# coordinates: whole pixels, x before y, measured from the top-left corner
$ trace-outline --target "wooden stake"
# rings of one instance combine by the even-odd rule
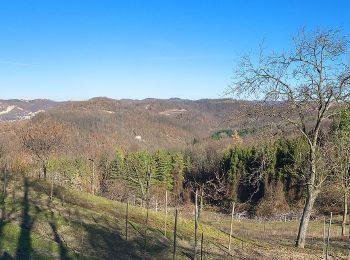
[[[176,245],[177,247],[176,243],[177,229],[178,214],[178,210],[176,207],[175,212],[175,218],[174,233],[173,248],[173,260],[176,260]]]
[[[328,260],[329,252],[330,236],[331,229],[332,217],[332,211],[330,216],[328,229],[327,240],[326,255],[326,260]]]
[[[204,191],[203,187],[201,187],[200,202],[200,204],[198,212],[198,221],[200,221],[201,215],[202,214],[204,201],[203,202],[204,196]]]
[[[5,165],[4,172],[4,176],[3,191],[3,196],[2,200],[5,201],[6,196],[7,182],[7,169]]]
[[[195,196],[195,235],[194,233],[195,238],[193,239],[195,239],[194,250],[194,260],[196,259],[197,255],[197,240],[198,224],[198,193],[196,189]]]
[[[344,211],[342,225],[341,235],[344,236],[345,236],[345,232],[347,219],[347,213],[348,209],[347,204],[347,190],[345,190],[344,197]]]
[[[350,220],[350,209],[348,212],[349,218]],[[350,227],[349,229],[349,239],[350,237]],[[349,224],[350,224],[350,223],[349,222]],[[350,258],[349,257],[349,259],[350,259]]]
[[[91,188],[91,192],[93,196],[94,194],[94,190],[95,190],[94,186],[95,172],[95,163],[93,159],[89,159],[92,161],[92,173]]]
[[[50,197],[50,201],[54,200],[53,199],[53,190],[54,184],[55,174],[52,174],[51,183],[51,188]]]
[[[323,230],[323,255],[325,259],[326,257],[326,218],[324,215]]]
[[[147,184],[146,199],[145,203],[146,209],[146,223],[144,239],[144,253],[143,257],[145,258],[147,246],[147,233],[148,229],[149,211],[150,204],[149,187],[150,183],[151,175],[150,169],[148,169],[148,175]]]
[[[81,251],[83,252],[84,237],[83,234],[83,226],[81,218],[80,220],[81,234],[80,233],[81,237]]]
[[[230,226],[230,230],[229,241],[228,250],[230,254],[231,248],[231,244],[233,229],[233,222],[235,207],[235,202],[233,202],[232,205],[231,221]]]
[[[126,209],[126,219],[125,228],[125,232],[126,242],[128,239],[128,214],[129,202],[127,202]]]
[[[164,231],[164,235],[166,238],[167,232],[167,212],[168,214],[167,206],[168,202],[167,201],[168,193],[167,195],[167,191],[166,189],[165,196],[165,216]]]
[[[201,244],[200,259],[202,260],[203,258],[203,245],[204,237],[204,233],[202,232],[201,240]]]

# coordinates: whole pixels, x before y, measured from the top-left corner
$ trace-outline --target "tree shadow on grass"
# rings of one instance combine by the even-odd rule
[[[5,192],[1,198],[0,201],[1,214],[0,219],[0,260],[10,259],[14,259],[7,251],[3,252],[4,227],[9,223],[15,218],[16,209],[14,203],[12,203],[12,207],[10,211],[7,210],[6,203],[7,193]],[[15,201],[15,195],[14,191],[12,195],[13,197],[13,201]]]
[[[0,257],[1,260],[10,259],[14,259],[6,252],[2,252],[3,248],[2,244],[3,232],[4,227],[7,223],[7,215],[5,201],[4,203],[5,198],[1,198],[1,210],[0,227],[0,254],[1,252],[2,254]]]
[[[50,217],[49,224],[51,228],[52,232],[54,236],[54,241],[58,244],[60,257],[61,260],[70,259],[68,249],[63,240],[58,232],[57,228],[57,224],[55,219],[54,214],[52,207],[52,203],[48,202],[48,206],[50,210]]]
[[[167,255],[169,249],[167,245],[155,238],[151,234],[147,244],[147,252],[144,258],[143,256],[144,237],[137,233],[133,238],[125,241],[123,232],[117,224],[113,224],[107,219],[96,216],[92,217],[93,223],[88,223],[85,221],[86,217],[77,210],[72,215],[71,225],[77,227],[76,239],[80,245],[80,257],[88,257],[90,256],[105,259],[154,259],[154,256]],[[167,259],[165,258],[161,258],[157,257],[157,259]]]
[[[35,218],[32,218],[29,213],[29,182],[27,178],[24,178],[24,194],[22,202],[22,207],[21,226],[20,224],[21,230],[20,235],[18,241],[16,252],[16,259],[21,259],[25,260],[27,259],[31,259],[31,255],[33,251],[30,234],[35,220]]]

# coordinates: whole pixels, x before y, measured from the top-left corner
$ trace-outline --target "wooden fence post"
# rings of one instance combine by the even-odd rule
[[[125,232],[126,242],[128,239],[128,214],[129,202],[127,202],[126,209],[126,221],[125,225],[126,224],[125,228]]]
[[[230,226],[229,242],[228,248],[229,254],[231,250],[231,244],[233,229],[233,222],[235,207],[235,202],[233,202],[232,205],[231,219]]]
[[[329,252],[330,236],[331,229],[332,217],[332,211],[330,216],[328,229],[327,240],[326,255],[326,260],[328,260]]]
[[[2,200],[5,201],[6,196],[7,184],[7,168],[5,164],[4,172],[4,176],[3,191],[3,196]]]
[[[176,258],[176,245],[177,247],[176,243],[177,229],[178,214],[178,210],[176,207],[175,212],[175,218],[174,233],[173,248],[173,260],[177,259]]]
[[[323,228],[323,257],[326,258],[326,218],[324,215]]]
[[[149,211],[150,203],[149,188],[151,177],[151,173],[149,168],[148,171],[148,175],[147,184],[146,199],[145,203],[146,209],[146,221],[145,225],[146,225],[145,229],[144,242],[144,253],[143,258],[145,258],[147,246],[147,233],[148,229]]]
[[[83,226],[82,219],[80,219],[80,230],[81,228],[80,232],[81,238],[81,242],[80,240],[81,244],[80,246],[81,248],[81,254],[83,254],[84,237],[83,230]]]
[[[53,199],[53,191],[54,185],[55,175],[57,174],[53,173],[52,172],[51,184],[50,199],[51,202]]]
[[[350,209],[348,212],[349,218],[350,220]],[[350,237],[350,227],[349,229],[349,239]]]
[[[201,240],[201,244],[200,259],[202,260],[203,258],[203,245],[204,237],[204,233],[202,232]]]
[[[201,190],[200,199],[200,203],[198,211],[198,220],[199,222],[202,214],[204,201],[204,190],[202,185]]]
[[[347,197],[348,197],[347,194],[347,190],[345,190],[344,199],[344,213],[343,217],[342,226],[341,235],[344,236],[345,236],[346,227],[347,217],[347,212],[348,210],[347,203],[348,205],[347,200],[348,200]]]
[[[91,191],[92,195],[94,195],[95,189],[94,185],[95,177],[95,163],[94,159],[90,159],[92,162],[92,172],[91,187]]]
[[[195,232],[194,237],[195,235],[194,253],[194,260],[196,260],[197,254],[197,240],[198,224],[198,192],[196,189],[195,196]]]
[[[167,201],[168,197],[167,199],[168,196],[167,191],[166,189],[165,196],[165,216],[164,231],[164,235],[166,238],[167,228],[167,212],[168,214],[167,206],[168,202]]]

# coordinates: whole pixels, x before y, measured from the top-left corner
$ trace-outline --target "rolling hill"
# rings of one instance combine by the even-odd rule
[[[18,122],[19,126],[13,125],[14,128],[19,128],[23,125],[21,122],[34,117],[38,119],[48,117],[61,123],[69,124],[80,136],[78,143],[86,142],[87,138],[93,139],[101,144],[106,143],[128,150],[146,149],[150,150],[161,149],[182,149],[197,144],[213,144],[223,148],[232,143],[231,135],[224,135],[219,133],[232,133],[236,130],[244,137],[247,144],[257,134],[262,132],[269,120],[261,118],[250,118],[246,116],[254,107],[255,101],[240,101],[229,99],[216,99],[186,100],[174,98],[170,99],[118,100],[100,97],[84,101],[77,101],[57,102],[43,99],[33,100],[0,100],[0,122]]]
[[[192,100],[172,99],[162,100],[156,99],[134,100],[116,100],[105,98],[95,98],[87,101],[77,102],[68,102],[57,108],[47,112],[46,115],[52,117],[61,122],[65,122],[73,125],[79,129],[79,132],[94,133],[102,134],[117,142],[120,146],[128,148],[134,147],[148,149],[164,148],[165,149],[180,148],[200,142],[212,142],[211,137],[214,133],[223,129],[231,129],[236,130],[258,128],[263,128],[265,122],[261,120],[250,120],[245,117],[244,110],[248,109],[253,106],[254,102],[243,101],[239,101],[228,99],[209,99],[193,101]],[[228,136],[219,141],[227,144],[231,141]]]
[[[44,112],[48,110],[53,109],[61,105],[63,103],[44,99],[28,100],[11,99],[9,100],[0,100],[0,121],[14,121],[27,119],[31,118],[40,112]]]

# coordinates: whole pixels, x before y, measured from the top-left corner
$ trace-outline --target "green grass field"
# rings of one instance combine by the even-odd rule
[[[54,192],[54,199],[51,203],[49,195],[50,185],[43,181],[24,178],[18,178],[9,180],[6,196],[1,204],[0,235],[0,259],[172,259],[173,243],[174,209],[169,210],[167,222],[167,237],[164,236],[164,223],[165,215],[163,211],[157,212],[150,209],[146,240],[145,237],[146,225],[146,209],[129,205],[128,239],[126,240],[125,233],[126,219],[125,221],[126,204],[81,192],[67,190],[62,187],[55,187]],[[254,221],[234,221],[234,236],[231,253],[228,255],[228,235],[230,223],[230,216],[205,211],[202,216],[202,222],[199,227],[199,241],[198,252],[200,252],[200,237],[203,231],[204,236],[203,249],[203,259],[322,259],[322,247],[323,221],[315,221],[311,223],[307,248],[302,250],[293,248],[298,222],[273,222],[261,223]],[[177,259],[191,259],[194,255],[194,224],[191,217],[191,211],[186,208],[182,208],[179,215],[177,240],[178,244],[176,253]],[[339,233],[340,227],[337,221],[334,226],[332,241],[330,249],[331,257],[335,259],[346,259],[348,247],[348,238],[341,238]]]

